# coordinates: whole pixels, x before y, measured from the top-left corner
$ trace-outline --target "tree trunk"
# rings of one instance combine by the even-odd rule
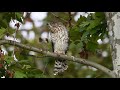
[[[112,49],[111,52],[113,64],[113,72],[117,75],[115,76],[119,78],[120,76],[120,12],[106,12],[105,14],[106,16],[108,28],[107,27],[110,39],[111,49]]]

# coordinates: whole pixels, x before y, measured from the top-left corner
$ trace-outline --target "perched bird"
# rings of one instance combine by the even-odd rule
[[[51,22],[53,23],[49,23],[47,24],[49,29],[50,29],[49,38],[50,42],[51,40],[53,52],[59,55],[60,54],[65,55],[68,49],[68,42],[69,40],[68,31],[64,25],[60,22]],[[66,69],[67,71],[68,66],[66,60],[62,59],[57,59],[56,61],[55,59],[54,70],[54,75],[57,75],[65,71]]]

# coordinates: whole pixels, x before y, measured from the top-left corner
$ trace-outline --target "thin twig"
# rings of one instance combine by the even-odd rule
[[[93,78],[96,78],[100,76],[102,75],[98,75]]]
[[[43,49],[39,49],[31,46],[28,46],[24,44],[19,43],[14,41],[8,40],[0,40],[0,45],[9,44],[10,45],[14,45],[15,43],[15,46],[26,49],[32,51],[39,53],[45,54],[45,55],[57,58],[65,59],[66,60],[76,62],[81,64],[85,64],[86,65],[91,66],[98,69],[102,71],[113,78],[117,77],[116,76],[114,72],[107,68],[101,65],[96,63],[89,60],[84,59],[80,58],[77,58],[73,56],[62,55],[58,55],[52,52],[41,50]]]
[[[52,15],[61,20],[67,23],[68,23],[70,22],[62,18],[51,12],[50,12]],[[75,26],[73,25],[75,24],[71,23],[72,26]]]
[[[71,12],[68,12],[69,16],[69,21],[68,19],[69,24],[70,29],[71,28],[71,24],[72,18]]]
[[[15,43],[13,46],[12,58],[13,56],[14,60],[16,60],[15,57]],[[16,37],[16,33],[17,33],[19,27],[17,27],[15,31],[13,37],[15,42]],[[16,14],[15,17],[16,19]],[[14,24],[14,26],[15,26],[15,25]]]
[[[48,62],[47,62],[44,68],[42,75],[44,75],[46,68],[48,64]]]

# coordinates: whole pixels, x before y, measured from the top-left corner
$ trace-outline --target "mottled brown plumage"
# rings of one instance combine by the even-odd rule
[[[66,54],[66,52],[68,48],[68,42],[69,38],[68,35],[68,31],[64,25],[60,22],[53,22],[55,23],[50,23],[48,24],[50,31],[49,35],[49,39],[52,43],[53,47],[53,52],[57,54],[64,54],[62,55]],[[58,59],[55,61],[54,70],[54,75],[56,75],[65,71],[66,69],[67,71],[68,66],[66,62],[66,60],[62,59]]]

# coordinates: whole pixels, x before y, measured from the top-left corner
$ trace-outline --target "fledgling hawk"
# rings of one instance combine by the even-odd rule
[[[49,37],[49,39],[52,43],[53,52],[59,55],[60,54],[64,55],[64,53],[65,55],[68,49],[68,42],[69,40],[68,31],[64,25],[60,22],[51,22],[53,23],[49,23],[47,24],[50,30]],[[67,71],[68,66],[66,62],[66,60],[62,59],[58,59],[55,61],[54,68],[54,75],[56,75],[65,71],[66,69]]]

